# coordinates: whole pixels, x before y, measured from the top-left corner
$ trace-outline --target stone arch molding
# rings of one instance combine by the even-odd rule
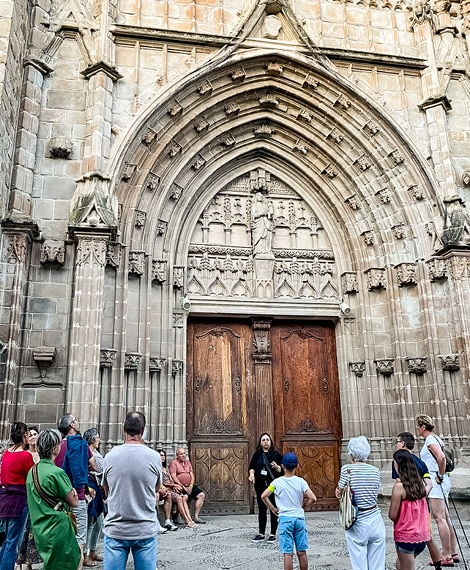
[[[428,165],[386,113],[332,69],[302,54],[282,54],[269,50],[253,50],[205,65],[170,90],[141,115],[120,145],[121,151],[114,158],[122,240],[132,251],[145,252],[151,280],[172,283],[181,293],[231,295],[237,289],[242,296],[296,297],[294,279],[303,280],[307,297],[322,299],[322,281],[312,282],[317,270],[332,283],[325,289],[336,304],[341,298],[340,275],[351,271],[409,263],[432,255],[433,204],[436,200],[435,183]],[[252,208],[257,195],[273,207],[270,251],[255,251]],[[274,249],[273,271],[292,277],[266,285],[261,277],[260,260],[264,255],[266,267]],[[280,224],[280,212],[291,209],[291,226]],[[230,283],[220,277],[224,266],[237,275]],[[279,257],[281,235],[285,235],[284,257]],[[246,285],[246,266],[255,277]],[[240,240],[234,239],[232,226],[237,226]],[[300,232],[303,217],[309,220]]]

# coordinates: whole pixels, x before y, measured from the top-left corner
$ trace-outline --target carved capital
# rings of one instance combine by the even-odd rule
[[[359,292],[359,288],[357,276],[357,272],[346,272],[341,275],[342,281],[342,290],[344,294],[353,294]]]
[[[8,246],[6,250],[6,258],[9,262],[18,263],[24,263],[26,259],[26,255],[29,241],[25,233],[8,233],[7,236],[8,242]]]
[[[152,192],[156,191],[160,184],[160,176],[156,174],[152,173],[150,173],[147,179],[146,187],[148,191]]]
[[[431,281],[437,281],[444,280],[448,278],[447,271],[447,265],[445,260],[440,258],[432,258],[427,262],[429,270],[429,273]]]
[[[152,372],[160,372],[163,368],[165,364],[166,360],[165,358],[158,356],[151,356],[150,358],[149,367],[149,371]]]
[[[183,373],[183,368],[184,362],[181,360],[172,360],[172,364],[171,373],[173,377],[177,377],[175,376],[180,375]]]
[[[138,353],[132,353],[130,352],[125,354],[125,360],[124,369],[127,370],[137,370],[141,362],[142,358],[142,354]]]
[[[368,291],[379,289],[386,289],[387,287],[386,273],[385,269],[379,268],[371,268],[363,272],[366,274],[368,282]]]
[[[376,359],[374,361],[376,365],[376,369],[378,373],[384,376],[391,376],[394,372],[394,359]]]
[[[106,264],[114,268],[119,267],[121,261],[122,251],[122,244],[115,242],[111,242],[107,244],[106,259]]]
[[[167,260],[152,260],[152,281],[156,281],[159,283],[164,283],[167,278]]]
[[[184,286],[184,281],[185,267],[183,266],[174,266],[173,271],[173,286],[178,289],[182,289]]]
[[[445,355],[440,355],[438,356],[441,361],[442,366],[443,370],[450,371],[456,371],[460,370],[459,354],[449,354]]]
[[[404,358],[408,366],[408,371],[417,375],[423,375],[427,370],[427,357],[425,356],[423,357],[412,357]]]
[[[53,240],[46,240],[41,246],[40,259],[40,263],[43,265],[51,264],[56,265],[63,266],[65,262],[65,244],[63,241]]]
[[[69,159],[72,153],[72,141],[65,137],[55,137],[50,139],[48,147],[50,157],[54,158],[58,158]]]
[[[40,371],[40,377],[45,378],[47,373],[47,369],[52,365],[55,360],[57,351],[55,347],[49,347],[41,346],[33,349],[33,356],[34,360]]]
[[[351,370],[355,375],[355,376],[360,378],[364,376],[363,375],[366,369],[366,366],[364,361],[359,361],[355,362],[349,362],[349,365]]]
[[[109,241],[109,236],[95,236],[86,234],[86,235],[74,233],[77,243],[75,263],[77,266],[84,265],[96,265],[104,267],[106,263],[106,259],[107,245]]]
[[[397,278],[399,287],[408,286],[412,286],[417,285],[416,273],[417,269],[417,265],[414,263],[404,263],[397,265]]]
[[[139,276],[143,275],[145,270],[145,252],[135,251],[130,251],[128,261],[129,259],[128,274],[135,274]]]
[[[100,352],[100,368],[112,368],[112,367],[116,360],[118,351],[115,349],[101,349]]]

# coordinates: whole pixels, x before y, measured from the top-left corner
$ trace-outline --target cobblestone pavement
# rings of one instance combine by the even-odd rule
[[[207,524],[191,529],[180,528],[176,531],[167,533],[158,537],[158,570],[236,570],[240,569],[265,570],[283,570],[283,560],[277,543],[252,544],[251,540],[257,532],[257,515],[238,516],[205,516]],[[351,569],[343,532],[339,526],[337,512],[315,512],[306,514],[310,548],[308,552],[309,568],[316,570],[346,570]],[[382,511],[387,531],[387,551],[386,570],[395,569],[395,556],[391,522],[387,518],[387,509],[383,507]],[[468,570],[470,570],[470,549],[459,527],[457,531],[464,552]],[[429,567],[429,557],[426,551],[417,558],[416,570],[423,570]],[[470,521],[463,521],[466,534],[470,539]],[[453,567],[457,570],[465,570],[465,564],[461,563]],[[129,560],[128,568],[134,567]],[[293,568],[299,568],[296,562]],[[97,570],[103,567],[98,565]]]

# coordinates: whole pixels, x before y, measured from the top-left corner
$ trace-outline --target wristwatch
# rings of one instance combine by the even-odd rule
[[[441,474],[439,473],[438,472],[437,477],[439,480],[440,481],[442,482],[444,479],[444,474]]]

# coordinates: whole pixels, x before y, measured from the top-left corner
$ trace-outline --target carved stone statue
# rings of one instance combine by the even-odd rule
[[[465,243],[470,243],[470,225],[467,214],[463,209],[465,206],[462,200],[459,196],[454,196],[454,197],[444,200],[446,209],[444,228],[441,235],[441,239],[444,245],[454,244],[458,244],[465,241]]]
[[[274,210],[271,200],[267,199],[261,192],[257,192],[251,208],[251,217],[252,233],[253,251],[254,255],[261,254],[272,253],[273,218]]]

